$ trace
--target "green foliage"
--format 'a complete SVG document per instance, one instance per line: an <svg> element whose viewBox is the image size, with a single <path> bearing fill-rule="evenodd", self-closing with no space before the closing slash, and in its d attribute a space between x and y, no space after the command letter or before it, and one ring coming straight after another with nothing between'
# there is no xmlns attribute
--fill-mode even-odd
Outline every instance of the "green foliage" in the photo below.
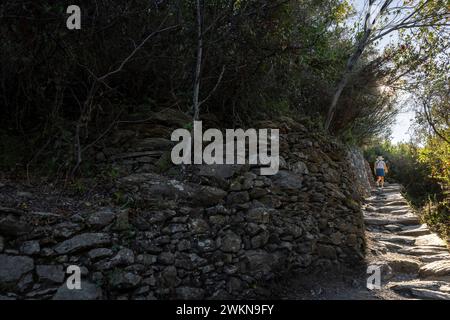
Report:
<svg viewBox="0 0 450 320"><path fill-rule="evenodd" d="M413 144L405 143L394 145L387 141L384 141L365 150L365 156L372 168L378 154L384 157L389 170L389 173L386 178L387 181L398 182L402 184L406 189L409 198L413 204L419 207L423 206L429 198L430 195L435 195L440 193L439 183L430 177L430 171L427 165L419 161L420 149Z"/></svg>
<svg viewBox="0 0 450 320"><path fill-rule="evenodd" d="M383 155L390 170L387 176L387 181L395 181L400 183L405 187L407 199L422 212L422 219L443 236L450 237L450 200L449 196L450 178L449 174L450 162L450 152L448 144L436 137L430 137L427 144L422 147L418 147L410 143L402 143L394 145L386 141L382 143L366 149L365 154L366 158L372 165L378 155Z"/></svg>
<svg viewBox="0 0 450 320"><path fill-rule="evenodd" d="M0 128L7 128L8 134L17 138L18 150L6 150L0 161L10 165L18 161L27 163L37 155L48 160L48 169L57 172L68 170L76 164L78 141L82 150L98 143L107 128L117 120L144 117L152 112L175 108L188 114L191 110L197 47L196 1L134 1L131 7L127 1L110 0L82 4L82 31L70 31L65 28L65 8L71 2L4 0L0 7L5 22L0 27L0 73L3 114L0 120ZM201 115L211 112L223 127L245 126L253 121L289 114L312 117L320 123L325 116L337 83L354 48L353 38L345 23L354 12L349 0L242 0L238 1L212 0L202 1L203 23L203 59L201 65L200 89ZM414 52L392 55L379 55L375 47L366 50L340 100L332 130L345 141L360 145L373 137L384 133L396 114L394 95L379 92L380 85L395 68L402 70L414 62ZM127 61L129 54L150 34L154 35ZM428 35L433 43L440 44L439 39ZM125 62L123 68L106 76ZM429 66L428 70L439 70L438 66ZM79 168L93 170L91 165Z"/></svg>
<svg viewBox="0 0 450 320"><path fill-rule="evenodd" d="M435 199L430 199L427 204L423 207L422 211L422 215L423 221L433 228L439 234L444 238L450 239L450 204L448 200L440 202Z"/></svg>

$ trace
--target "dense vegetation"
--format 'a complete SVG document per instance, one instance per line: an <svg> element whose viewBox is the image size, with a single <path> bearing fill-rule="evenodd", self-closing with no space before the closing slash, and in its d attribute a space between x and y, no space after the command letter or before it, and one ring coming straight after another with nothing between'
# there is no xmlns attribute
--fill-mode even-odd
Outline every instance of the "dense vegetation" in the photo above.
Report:
<svg viewBox="0 0 450 320"><path fill-rule="evenodd" d="M66 1L3 1L1 5L1 47L0 92L3 115L0 120L1 150L0 162L5 169L49 158L54 169L69 170L78 161L80 150L84 151L119 120L132 116L143 118L151 111L173 108L192 114L198 43L196 1L123 1L107 0L82 3L82 30L66 29ZM346 1L332 0L272 1L244 1L217 0L202 2L202 57L199 84L200 117L211 113L228 126L245 126L256 118L267 118L280 113L324 118L337 81L345 68L347 58L354 49L354 31L345 23L353 10ZM371 45L358 65L361 72L355 73L343 93L333 130L347 139L357 142L380 132L391 122L396 111L392 103L393 97L380 95L379 84L393 66L392 62L400 48L393 48L390 55L378 55Z"/></svg>
<svg viewBox="0 0 450 320"><path fill-rule="evenodd" d="M119 121L126 119L146 119L154 112L175 109L201 119L213 116L226 127L249 126L255 120L281 115L313 118L319 131L324 127L345 142L361 145L372 145L367 154L371 160L376 153L384 153L392 167L392 178L404 184L416 205L423 207L430 198L439 214L429 213L430 219L448 219L449 155L449 57L449 0L365 1L365 10L378 6L380 19L372 29L373 16L359 13L346 0L188 0L82 1L82 30L67 30L66 25L68 1L5 0L0 3L0 98L2 109L0 121L0 167L6 171L39 166L49 168L51 173L82 174L80 163L85 161L90 148L114 129ZM401 106L397 99L406 92L417 111L416 131L417 141L396 146L373 143L389 136L389 128ZM395 30L399 40L381 50L377 43ZM329 127L330 107L335 100L337 105Z"/></svg>

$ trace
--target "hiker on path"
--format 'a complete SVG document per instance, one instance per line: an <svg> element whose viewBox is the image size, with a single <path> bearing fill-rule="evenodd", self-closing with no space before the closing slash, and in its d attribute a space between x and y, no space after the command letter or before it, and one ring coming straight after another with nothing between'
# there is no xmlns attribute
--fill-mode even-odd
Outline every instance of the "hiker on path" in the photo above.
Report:
<svg viewBox="0 0 450 320"><path fill-rule="evenodd" d="M384 178L388 171L388 169L383 157L382 156L378 156L374 165L374 170L377 180L376 179L377 187L381 187L382 190L384 186Z"/></svg>

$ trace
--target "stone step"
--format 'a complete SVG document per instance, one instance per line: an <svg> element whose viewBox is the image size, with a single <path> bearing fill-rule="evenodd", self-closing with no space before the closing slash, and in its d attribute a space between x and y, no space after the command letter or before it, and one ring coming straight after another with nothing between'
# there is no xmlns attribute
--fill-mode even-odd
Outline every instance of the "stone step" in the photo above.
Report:
<svg viewBox="0 0 450 320"><path fill-rule="evenodd" d="M428 263L436 261L449 260L450 260L450 255L447 251L443 253L431 255L420 256L419 259L424 263Z"/></svg>
<svg viewBox="0 0 450 320"><path fill-rule="evenodd" d="M420 236L430 234L430 230L428 228L425 224L421 225L415 226L404 227L402 231L398 232L399 235L412 236Z"/></svg>
<svg viewBox="0 0 450 320"><path fill-rule="evenodd" d="M422 299L443 300L450 300L450 293L445 293L426 289L412 288L411 290L411 294L415 297Z"/></svg>
<svg viewBox="0 0 450 320"><path fill-rule="evenodd" d="M440 248L423 246L415 246L413 247L405 248L398 250L398 252L403 254L415 256L432 255L446 252L446 251Z"/></svg>
<svg viewBox="0 0 450 320"><path fill-rule="evenodd" d="M391 232L395 232L403 230L401 229L403 228L399 225L393 224L388 224L390 225L385 225L384 228L385 229Z"/></svg>
<svg viewBox="0 0 450 320"><path fill-rule="evenodd" d="M408 204L406 200L395 200L393 201L387 202L386 205L391 206L408 206Z"/></svg>
<svg viewBox="0 0 450 320"><path fill-rule="evenodd" d="M411 280L413 281L393 282L389 283L386 287L398 293L404 295L408 295L420 299L429 299L450 300L450 287L447 282L443 281L431 281Z"/></svg>
<svg viewBox="0 0 450 320"><path fill-rule="evenodd" d="M447 248L447 243L436 235L437 234L430 234L426 235L420 236L416 238L415 245L422 246L433 246L438 247Z"/></svg>
<svg viewBox="0 0 450 320"><path fill-rule="evenodd" d="M418 274L421 264L421 263L418 259L412 258L409 256L398 254L394 254L390 253L383 256L385 260L394 272L401 273L407 273Z"/></svg>
<svg viewBox="0 0 450 320"><path fill-rule="evenodd" d="M397 210L393 210L389 212L392 215L397 215L395 216L404 215L411 214L413 213L411 209L401 209Z"/></svg>
<svg viewBox="0 0 450 320"><path fill-rule="evenodd" d="M395 282L391 282L386 285L387 288L392 289L396 291L409 290L412 288L429 289L427 290L441 291L446 293L450 293L449 283L445 281L433 280L423 280L415 279L417 280L403 281Z"/></svg>
<svg viewBox="0 0 450 320"><path fill-rule="evenodd" d="M416 242L416 238L408 236L388 235L383 234L375 238L375 240L378 240L386 242L391 242L396 244L407 245L414 245Z"/></svg>
<svg viewBox="0 0 450 320"><path fill-rule="evenodd" d="M385 248L391 251L395 251L396 252L404 248L404 245L401 245L389 242L383 241L378 241L378 243L382 244Z"/></svg>
<svg viewBox="0 0 450 320"><path fill-rule="evenodd" d="M366 224L371 225L389 225L395 223L395 224L399 224L407 226L416 225L420 222L418 217L414 216L407 216L397 217L391 216L391 217L384 215L386 216L376 217L371 216L369 217L365 217L364 220Z"/></svg>
<svg viewBox="0 0 450 320"><path fill-rule="evenodd" d="M420 268L419 273L421 277L435 277L450 276L450 260L442 260L440 261L435 261L424 265Z"/></svg>
<svg viewBox="0 0 450 320"><path fill-rule="evenodd" d="M374 209L376 212L383 213L388 213L397 215L409 213L411 212L411 208L408 206L395 206L385 205Z"/></svg>

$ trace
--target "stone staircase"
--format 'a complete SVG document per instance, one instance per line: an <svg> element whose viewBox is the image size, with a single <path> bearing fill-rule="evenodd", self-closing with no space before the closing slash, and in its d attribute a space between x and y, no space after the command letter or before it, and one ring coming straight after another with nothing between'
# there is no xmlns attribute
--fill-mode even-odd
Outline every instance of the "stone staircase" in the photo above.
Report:
<svg viewBox="0 0 450 320"><path fill-rule="evenodd" d="M419 217L415 214L401 194L401 186L397 184L392 184L382 190L374 190L371 197L367 199L364 209L364 217L366 228L366 237L368 245L367 264L381 266L381 273L382 289L392 291L400 299L439 299L450 300L450 256L447 243L429 230L426 224L421 224Z"/></svg>

